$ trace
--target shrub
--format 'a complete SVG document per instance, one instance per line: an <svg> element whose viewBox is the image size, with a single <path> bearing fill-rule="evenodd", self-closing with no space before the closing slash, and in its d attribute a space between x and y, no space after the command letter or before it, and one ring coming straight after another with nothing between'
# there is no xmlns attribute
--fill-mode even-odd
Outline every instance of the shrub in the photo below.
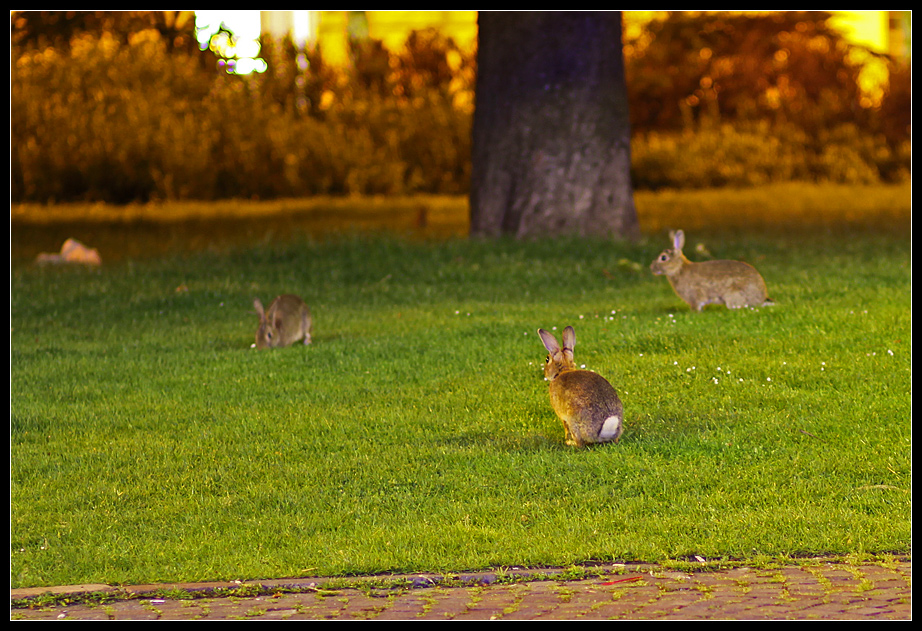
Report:
<svg viewBox="0 0 922 631"><path fill-rule="evenodd" d="M895 152L883 137L863 134L853 125L841 125L821 134L815 141L797 127L773 125L762 121L754 123L703 127L694 132L653 132L635 135L632 140L632 177L635 188L656 190L662 188L701 188L725 186L748 186L787 181L806 181L857 184L907 181L911 172L911 143L905 143Z"/></svg>
<svg viewBox="0 0 922 631"><path fill-rule="evenodd" d="M770 12L759 15L700 12L677 12L651 22L643 32L625 39L625 63L633 128L634 184L640 188L746 185L789 179L844 183L897 182L908 178L911 168L911 67L892 59L877 59L889 69L889 84L878 104L864 95L859 83L863 63L871 54L849 43L830 25L831 15L823 12Z"/></svg>
<svg viewBox="0 0 922 631"><path fill-rule="evenodd" d="M351 71L326 65L319 47L301 52L288 40L264 40L268 72L242 77L218 72L201 57L212 53L171 47L160 31L148 28L117 39L108 33L74 35L66 46L40 48L13 41L11 71L11 198L13 202L97 201L120 203L137 201L425 193L464 194L469 188L474 75L474 57L433 31L413 33L402 50L392 54L377 42L355 47ZM842 104L855 95L850 86L839 95L827 84L819 113L825 124L799 122L777 112L771 119L723 89L719 102L738 104L731 117L697 88L688 96L663 83L688 81L643 70L643 64L683 55L675 43L700 31L697 20L675 25L679 33L668 40L663 29L645 51L646 62L627 60L634 90L632 109L637 110L637 88L650 90L639 103L649 103L664 88L680 95L681 126L672 118L659 127L647 116L632 137L634 187L644 189L754 185L791 180L858 183L903 181L911 175L911 137L906 133L911 96L911 71L895 64L889 93L874 114L843 122ZM731 23L729 29L709 30L713 51L724 50L740 36ZM722 67L712 56L699 65L713 76ZM720 74L725 86L746 84ZM784 72L807 72L785 65ZM696 74L690 84L703 85ZM702 105L690 107L690 96ZM696 66L683 73L703 71Z"/></svg>
<svg viewBox="0 0 922 631"><path fill-rule="evenodd" d="M405 96L367 90L338 71L323 66L319 51L309 51L310 59L299 60L291 43L268 43L272 71L261 75L243 77L205 71L201 62L180 51L169 55L156 30L140 32L126 43L105 35L76 37L68 49L15 50L11 85L11 199L40 202L94 200L116 203L162 199L216 199L232 197L275 197L336 194L462 193L468 188L471 112L454 88L430 73L421 81L412 81L412 59L399 65Z"/></svg>

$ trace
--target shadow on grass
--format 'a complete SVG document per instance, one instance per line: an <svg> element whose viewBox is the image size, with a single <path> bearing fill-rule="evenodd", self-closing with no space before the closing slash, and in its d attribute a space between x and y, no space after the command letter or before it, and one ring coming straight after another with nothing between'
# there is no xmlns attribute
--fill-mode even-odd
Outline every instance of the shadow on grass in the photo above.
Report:
<svg viewBox="0 0 922 631"><path fill-rule="evenodd" d="M418 201L399 199L388 205L388 200L342 202L331 202L329 207L305 201L305 209L296 210L266 202L222 217L217 209L209 213L192 206L185 212L167 209L163 211L164 219L158 219L153 212L145 210L142 217L132 217L129 210L123 218L118 218L117 209L108 208L99 215L93 215L94 208L75 208L71 216L81 217L77 220L68 219L64 210L42 214L42 208L21 207L11 214L10 238L12 262L29 263L41 252L58 252L66 239L73 238L99 250L104 263L207 251L221 252L253 246L282 244L298 240L381 233L394 234L416 239L443 239L464 236L468 233L467 209L463 199L422 198ZM213 207L219 209L222 204L214 202ZM199 217L187 217L197 213Z"/></svg>
<svg viewBox="0 0 922 631"><path fill-rule="evenodd" d="M509 433L500 435L483 431L477 432L468 432L439 440L442 445L463 449L489 446L490 450L514 453L552 451L562 451L572 449L563 443L563 433L561 429L560 440L555 440L542 435Z"/></svg>
<svg viewBox="0 0 922 631"><path fill-rule="evenodd" d="M53 206L17 205L11 206L11 263L29 263L41 252L58 252L65 240L72 237L99 251L105 263L203 251L219 252L261 245L272 246L305 238L320 239L338 235L388 233L414 238L436 240L466 237L469 233L469 205L466 197L422 196L397 198L321 199L262 201L229 200L211 203L179 202L160 205L116 207L89 204ZM743 189L635 192L638 217L643 233L665 248L667 230L681 227L692 239L721 237L738 242L747 234L805 239L812 234L831 235L855 232L907 237L911 231L911 184L866 186L848 185L820 185L793 182Z"/></svg>

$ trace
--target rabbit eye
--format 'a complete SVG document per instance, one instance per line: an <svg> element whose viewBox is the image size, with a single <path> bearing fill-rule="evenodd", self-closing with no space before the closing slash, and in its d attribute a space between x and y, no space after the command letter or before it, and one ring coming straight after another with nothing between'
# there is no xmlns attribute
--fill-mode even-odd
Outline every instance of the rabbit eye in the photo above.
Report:
<svg viewBox="0 0 922 631"><path fill-rule="evenodd" d="M662 261L666 261L668 257L667 256L666 254L661 254L660 259Z"/></svg>

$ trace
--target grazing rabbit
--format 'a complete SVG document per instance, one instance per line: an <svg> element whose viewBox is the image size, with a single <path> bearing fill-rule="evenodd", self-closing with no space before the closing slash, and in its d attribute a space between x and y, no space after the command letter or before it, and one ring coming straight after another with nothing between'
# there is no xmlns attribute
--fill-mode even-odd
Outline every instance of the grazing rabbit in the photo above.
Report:
<svg viewBox="0 0 922 631"><path fill-rule="evenodd" d="M746 307L766 306L774 304L767 295L767 288L761 275L750 265L741 261L723 260L713 260L701 262L691 262L683 255L684 237L683 231L669 232L674 246L665 250L651 263L650 268L654 275L666 275L675 293L694 310L700 312L705 305L714 303L723 304L732 309Z"/></svg>
<svg viewBox="0 0 922 631"><path fill-rule="evenodd" d="M287 294L279 296L273 300L268 309L264 310L259 298L254 300L254 306L259 316L260 321L255 338L257 349L285 347L303 339L304 345L311 344L312 317L309 307L296 295Z"/></svg>
<svg viewBox="0 0 922 631"><path fill-rule="evenodd" d="M623 430L623 406L616 392L606 379L592 371L577 369L574 360L575 332L572 326L567 326L562 333L563 348L559 345L554 335L542 329L537 330L548 353L544 370L545 378L550 382L549 389L551 406L563 423L565 430L566 444L580 447L593 443L618 442Z"/></svg>

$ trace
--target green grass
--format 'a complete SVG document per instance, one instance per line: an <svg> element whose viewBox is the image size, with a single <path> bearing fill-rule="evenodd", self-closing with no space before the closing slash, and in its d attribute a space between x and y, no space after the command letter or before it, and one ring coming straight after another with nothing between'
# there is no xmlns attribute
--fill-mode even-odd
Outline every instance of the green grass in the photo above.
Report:
<svg viewBox="0 0 922 631"><path fill-rule="evenodd" d="M588 241L424 241L382 236L308 240L117 262L97 270L42 268L16 263L11 270L11 587L100 582L114 584L439 570L620 560L664 561L692 556L742 559L813 555L909 553L911 532L911 241L907 230L722 231L701 227L687 237L719 256L749 260L763 272L777 307L740 311L711 307L695 315L646 266L666 243L660 234L633 245ZM536 329L575 325L578 361L608 377L625 401L626 430L619 444L578 450L566 446L539 370L545 356ZM315 344L262 353L250 348L256 323L251 301L286 291L300 293L315 311Z"/></svg>

